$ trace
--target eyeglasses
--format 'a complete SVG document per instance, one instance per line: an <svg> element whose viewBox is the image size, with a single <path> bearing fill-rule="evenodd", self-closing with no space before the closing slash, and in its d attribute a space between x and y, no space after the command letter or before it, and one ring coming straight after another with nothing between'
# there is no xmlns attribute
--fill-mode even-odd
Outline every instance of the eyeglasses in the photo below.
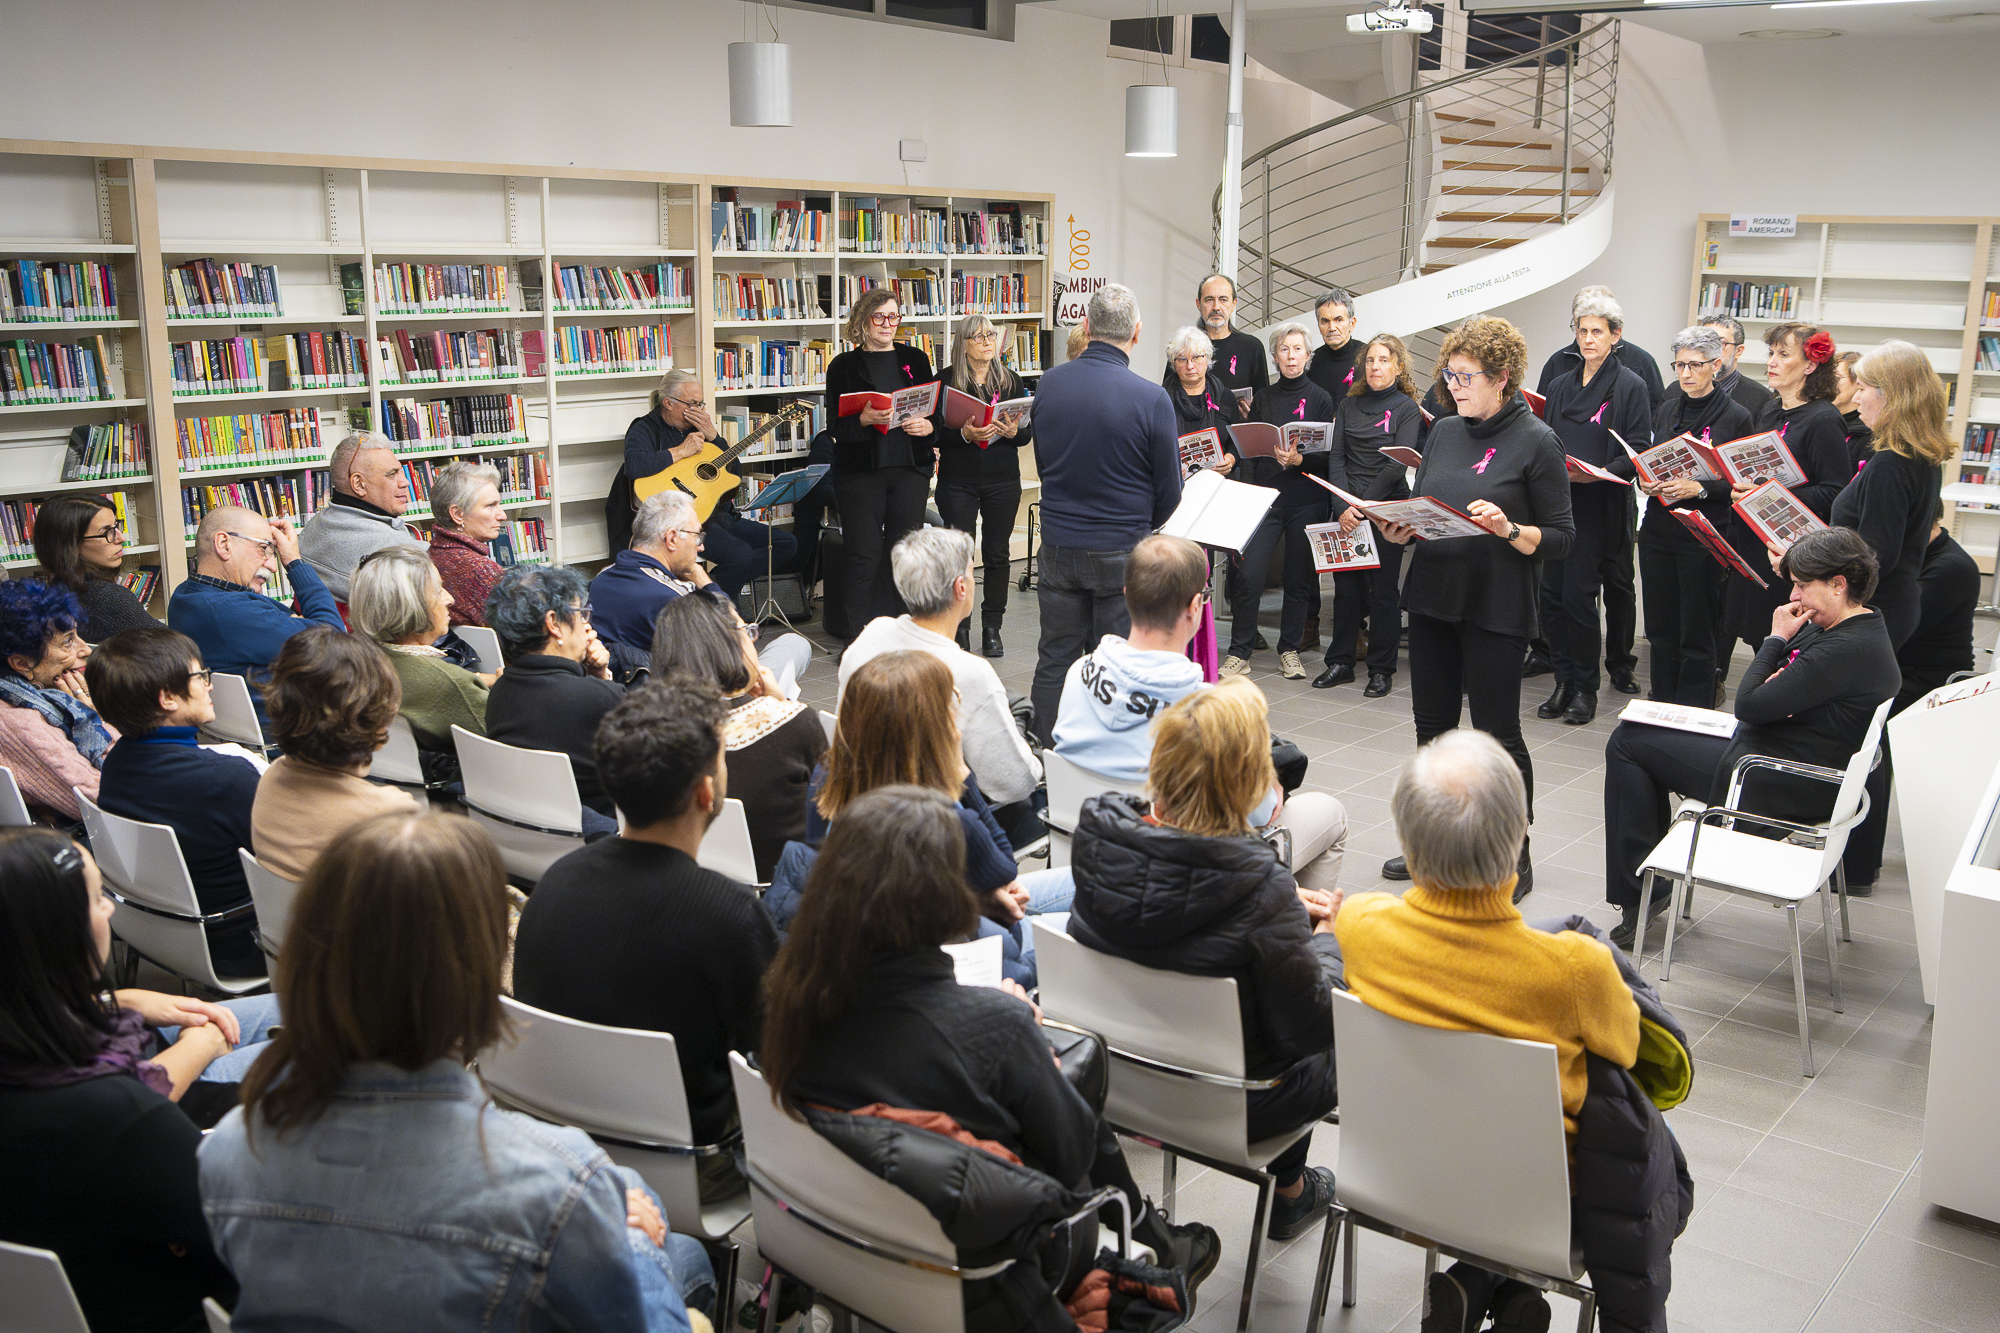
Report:
<svg viewBox="0 0 2000 1333"><path fill-rule="evenodd" d="M1677 374L1697 371L1702 367L1715 364L1715 358L1697 361L1672 361L1672 368Z"/></svg>
<svg viewBox="0 0 2000 1333"><path fill-rule="evenodd" d="M1475 379L1488 373L1483 371L1469 372L1457 372L1447 368L1442 373L1445 382L1452 387L1469 388Z"/></svg>
<svg viewBox="0 0 2000 1333"><path fill-rule="evenodd" d="M1182 365L1195 365L1211 361L1211 356L1207 354L1198 354L1196 355L1180 355L1172 358L1173 364Z"/></svg>
<svg viewBox="0 0 2000 1333"><path fill-rule="evenodd" d="M205 684L211 684L214 673L213 669L192 670L188 674L189 684L199 681Z"/></svg>
<svg viewBox="0 0 2000 1333"><path fill-rule="evenodd" d="M264 554L271 554L275 549L275 541L255 539L243 534L229 530L225 530L225 535L247 542L260 548Z"/></svg>
<svg viewBox="0 0 2000 1333"><path fill-rule="evenodd" d="M670 397L666 401L686 409L704 407L705 399L701 397L693 399L674 398Z"/></svg>
<svg viewBox="0 0 2000 1333"><path fill-rule="evenodd" d="M86 534L84 540L100 540L122 545L125 537L125 530L121 524L114 524L99 531Z"/></svg>
<svg viewBox="0 0 2000 1333"><path fill-rule="evenodd" d="M760 624L748 622L738 623L737 629L753 644L759 640L761 633Z"/></svg>
<svg viewBox="0 0 2000 1333"><path fill-rule="evenodd" d="M877 325L888 326L894 326L901 322L900 313L877 313L869 317L869 322Z"/></svg>
<svg viewBox="0 0 2000 1333"><path fill-rule="evenodd" d="M974 342L988 342L997 341L997 331L987 330L982 332L965 335L965 341L969 343Z"/></svg>
<svg viewBox="0 0 2000 1333"><path fill-rule="evenodd" d="M701 541L703 537L703 531L699 528L676 528L671 531L694 538L697 542Z"/></svg>

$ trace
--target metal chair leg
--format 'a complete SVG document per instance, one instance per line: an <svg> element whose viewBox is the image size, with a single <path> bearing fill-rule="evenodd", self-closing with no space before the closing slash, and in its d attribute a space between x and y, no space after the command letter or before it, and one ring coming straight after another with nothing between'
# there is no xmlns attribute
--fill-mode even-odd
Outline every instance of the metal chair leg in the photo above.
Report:
<svg viewBox="0 0 2000 1333"><path fill-rule="evenodd" d="M1324 1223L1320 1253L1315 1272L1306 1333L1321 1333L1331 1283L1332 1266L1339 1243L1340 1233L1345 1212L1336 1205L1329 1208Z"/></svg>
<svg viewBox="0 0 2000 1333"><path fill-rule="evenodd" d="M1250 1237L1240 1303L1237 1333L1248 1333L1262 1243L1269 1224L1275 1192L1275 1180L1266 1171L1258 1182L1258 1198Z"/></svg>
<svg viewBox="0 0 2000 1333"><path fill-rule="evenodd" d="M765 1293L765 1305L760 1323L760 1333L775 1333L777 1322L776 1314L781 1294L783 1278L776 1268L772 1266L768 1283Z"/></svg>
<svg viewBox="0 0 2000 1333"><path fill-rule="evenodd" d="M718 1270L719 1293L716 1301L715 1316L717 1323L733 1322L734 1314L731 1304L734 1298L735 1283L740 1265L741 1246L726 1237L720 1241L710 1243L724 1252L724 1259Z"/></svg>
<svg viewBox="0 0 2000 1333"><path fill-rule="evenodd" d="M1437 1273L1438 1251L1435 1247L1426 1247L1425 1255L1424 1279L1420 1304L1420 1320L1428 1320L1431 1313L1431 1278Z"/></svg>
<svg viewBox="0 0 2000 1333"><path fill-rule="evenodd" d="M1595 1317L1596 1302L1594 1290L1587 1290L1581 1298L1577 1333L1591 1333Z"/></svg>
<svg viewBox="0 0 2000 1333"><path fill-rule="evenodd" d="M1785 908L1791 926L1792 944L1792 964L1798 1027L1804 1075L1809 1078L1814 1076L1809 1030L1809 1023L1803 970L1801 938L1796 903Z"/></svg>
<svg viewBox="0 0 2000 1333"><path fill-rule="evenodd" d="M1671 963L1673 948L1683 895L1691 895L1691 885L1686 879L1677 879L1674 883L1667 916L1667 934L1663 945L1661 982L1671 981Z"/></svg>
<svg viewBox="0 0 2000 1333"><path fill-rule="evenodd" d="M1836 1013L1844 1013L1844 1009L1838 951L1838 945L1834 937L1832 909L1832 903L1827 891L1829 886L1823 884L1819 893L1822 908L1823 926L1830 977L1830 987L1833 1007Z"/></svg>
<svg viewBox="0 0 2000 1333"><path fill-rule="evenodd" d="M1630 955L1635 967L1643 960L1645 935L1650 922L1656 875L1650 868L1642 874L1641 893L1639 904L1638 926L1635 931Z"/></svg>
<svg viewBox="0 0 2000 1333"><path fill-rule="evenodd" d="M1354 1308L1357 1299L1358 1271L1358 1231L1351 1218L1343 1218L1343 1227L1345 1233L1345 1251L1343 1259L1343 1308Z"/></svg>
<svg viewBox="0 0 2000 1333"><path fill-rule="evenodd" d="M1171 1150L1163 1149L1162 1172L1162 1198L1160 1210L1170 1220L1174 1215L1177 1181L1177 1157Z"/></svg>
<svg viewBox="0 0 2000 1333"><path fill-rule="evenodd" d="M1844 867L1841 862L1835 861L1834 880L1839 898L1839 912L1841 927L1840 937L1843 942L1852 942L1848 906L1849 895L1844 873Z"/></svg>

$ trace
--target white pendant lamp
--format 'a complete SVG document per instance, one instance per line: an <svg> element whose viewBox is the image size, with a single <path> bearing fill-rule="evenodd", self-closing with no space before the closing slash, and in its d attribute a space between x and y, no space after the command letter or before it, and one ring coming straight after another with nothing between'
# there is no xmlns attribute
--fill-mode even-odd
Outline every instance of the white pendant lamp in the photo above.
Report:
<svg viewBox="0 0 2000 1333"><path fill-rule="evenodd" d="M739 127L789 126L793 125L789 44L774 42L733 42L728 44L730 124Z"/></svg>
<svg viewBox="0 0 2000 1333"><path fill-rule="evenodd" d="M1177 89L1164 85L1132 85L1126 89L1125 114L1125 155L1129 157L1177 157Z"/></svg>

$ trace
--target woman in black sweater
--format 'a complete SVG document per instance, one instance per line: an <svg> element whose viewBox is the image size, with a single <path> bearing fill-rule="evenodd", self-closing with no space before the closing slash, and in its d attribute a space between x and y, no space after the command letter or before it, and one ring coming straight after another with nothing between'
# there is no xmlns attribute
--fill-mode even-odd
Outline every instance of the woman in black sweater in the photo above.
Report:
<svg viewBox="0 0 2000 1333"><path fill-rule="evenodd" d="M984 588L981 612L983 654L991 659L1005 656L1000 631L1007 606L1011 567L1011 544L1021 496L1020 450L1032 442L1033 428L1007 416L983 427L968 424L955 433L947 429L938 439L937 507L947 524L970 535L981 522L985 528L980 546ZM941 376L945 385L985 402L1008 401L1024 395L1021 379L999 357L1003 329L981 314L962 318L955 333L952 360ZM969 647L967 626L959 626L960 647Z"/></svg>
<svg viewBox="0 0 2000 1333"><path fill-rule="evenodd" d="M1281 448L1274 456L1245 458L1235 470L1234 480L1277 489L1279 495L1243 548L1230 594L1231 639L1221 671L1225 675L1248 675L1257 635L1257 618L1272 555L1283 542L1283 600L1278 648L1281 675L1290 680L1307 677L1298 655L1318 577L1304 527L1326 521L1329 493L1301 473L1310 472L1325 477L1327 453L1306 454ZM1293 421L1332 422L1336 406L1326 391L1306 377L1310 339L1303 324L1287 324L1271 334L1271 350L1281 378L1256 390L1249 418L1281 428Z"/></svg>
<svg viewBox="0 0 2000 1333"><path fill-rule="evenodd" d="M1219 475L1231 476L1240 457L1229 424L1238 418L1234 399L1228 387L1212 370L1212 342L1198 327L1188 326L1179 329L1167 347L1168 365L1161 381L1176 412L1176 434L1182 437L1211 429L1216 430L1223 457L1213 468Z"/></svg>
<svg viewBox="0 0 2000 1333"><path fill-rule="evenodd" d="M1469 701L1472 725L1496 738L1520 767L1532 819L1533 769L1520 727L1521 665L1536 621L1536 564L1568 554L1574 536L1568 478L1561 445L1553 431L1531 412L1519 391L1528 364L1525 340L1509 321L1487 315L1468 320L1446 336L1440 355L1457 415L1436 421L1413 490L1464 512L1490 534L1424 541L1414 549L1403 593L1409 624L1413 718L1419 746L1459 724L1462 697ZM1529 846L1523 841L1515 901L1531 890L1533 878ZM1416 536L1406 525L1387 525L1382 534L1401 545ZM1384 865L1385 878L1409 878L1402 856Z"/></svg>
<svg viewBox="0 0 2000 1333"><path fill-rule="evenodd" d="M1651 500L1637 540L1644 600L1645 627L1651 655L1651 700L1707 708L1714 702L1718 632L1727 580L1740 579L1715 559L1674 515L1675 510L1701 514L1721 533L1731 517L1727 482L1678 478L1655 483L1640 482L1631 459L1621 448L1606 469L1630 480ZM1723 443L1752 433L1749 412L1714 385L1722 354L1722 335L1712 327L1696 326L1683 330L1672 342L1671 357L1676 383L1653 415L1652 438L1656 444L1686 434L1707 444Z"/></svg>
<svg viewBox="0 0 2000 1333"><path fill-rule="evenodd" d="M1405 344L1393 334L1373 337L1362 350L1361 373L1337 407L1335 441L1327 462L1330 481L1368 501L1407 498L1407 466L1380 453L1386 447L1417 448L1422 419ZM1366 698L1388 695L1399 661L1401 623L1399 579L1403 554L1402 546L1377 544L1380 568L1334 574L1334 620L1322 671L1312 682L1313 688L1328 688L1353 681L1358 639L1364 615L1370 628ZM1351 533L1363 520L1360 512L1335 497L1329 515Z"/></svg>
<svg viewBox="0 0 2000 1333"><path fill-rule="evenodd" d="M112 502L99 494L60 496L45 503L36 514L33 539L36 558L52 583L61 585L76 595L84 613L77 632L85 642L97 645L123 629L153 627L160 624L133 594L115 581L122 569L125 535Z"/></svg>
<svg viewBox="0 0 2000 1333"><path fill-rule="evenodd" d="M1611 939L1629 950L1638 931L1639 867L1670 826L1670 794L1694 795L1720 805L1737 759L1752 753L1844 770L1860 745L1877 706L1896 695L1901 679L1881 616L1866 606L1876 580L1876 558L1866 542L1849 528L1830 528L1806 534L1784 554L1779 573L1790 599L1773 612L1769 633L1744 675L1734 704L1739 726L1731 738L1702 735L1640 723L1622 722L1608 741L1604 797L1607 900L1626 911ZM1743 807L1801 824L1825 819L1836 794L1828 783L1766 772L1751 775L1738 799Z"/></svg>
<svg viewBox="0 0 2000 1333"><path fill-rule="evenodd" d="M1839 354L1834 361L1837 389L1833 405L1841 414L1850 459L1858 473L1873 447L1873 434L1855 403L1859 386L1855 376L1856 367L1862 358L1860 352L1848 351Z"/></svg>
<svg viewBox="0 0 2000 1333"><path fill-rule="evenodd" d="M840 397L857 393L889 393L931 382L937 377L923 351L894 341L901 314L893 291L880 286L862 293L854 302L844 332L853 347L833 358L826 371L826 402L833 411L830 428L834 441L833 485L842 520L846 566L844 573L850 638L875 617L900 615L905 608L893 585L887 554L897 540L922 524L942 412L886 430L891 413L871 407L849 416L837 415Z"/></svg>
<svg viewBox="0 0 2000 1333"><path fill-rule="evenodd" d="M1576 538L1567 556L1543 564L1540 600L1544 633L1550 645L1556 688L1536 712L1543 719L1561 718L1568 725L1584 725L1594 719L1600 683L1599 658L1605 646L1600 628L1600 593L1613 569L1630 566L1633 506L1630 488L1576 473L1571 476L1571 506ZM1578 298L1572 317L1582 364L1550 382L1544 416L1567 454L1600 468L1625 457L1612 432L1638 450L1650 446L1652 405L1647 383L1610 354L1622 327L1622 310L1609 296L1591 295ZM1614 670L1614 679L1633 684Z"/></svg>

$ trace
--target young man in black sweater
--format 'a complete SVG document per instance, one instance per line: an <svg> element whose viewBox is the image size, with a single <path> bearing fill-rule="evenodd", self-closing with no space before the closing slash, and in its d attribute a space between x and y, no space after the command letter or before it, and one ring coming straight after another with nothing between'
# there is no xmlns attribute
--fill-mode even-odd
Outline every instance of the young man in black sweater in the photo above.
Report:
<svg viewBox="0 0 2000 1333"><path fill-rule="evenodd" d="M740 1124L726 1061L731 1050L755 1051L761 1030L760 981L779 944L769 912L749 888L695 864L701 840L726 798L727 776L721 732L727 709L719 693L707 685L679 682L643 685L605 716L596 736L598 780L628 820L624 832L573 851L545 871L518 923L513 992L521 1002L583 1022L671 1033L675 1038L694 1138L700 1145L717 1143ZM727 1198L743 1186L729 1153L698 1159L703 1202Z"/></svg>

